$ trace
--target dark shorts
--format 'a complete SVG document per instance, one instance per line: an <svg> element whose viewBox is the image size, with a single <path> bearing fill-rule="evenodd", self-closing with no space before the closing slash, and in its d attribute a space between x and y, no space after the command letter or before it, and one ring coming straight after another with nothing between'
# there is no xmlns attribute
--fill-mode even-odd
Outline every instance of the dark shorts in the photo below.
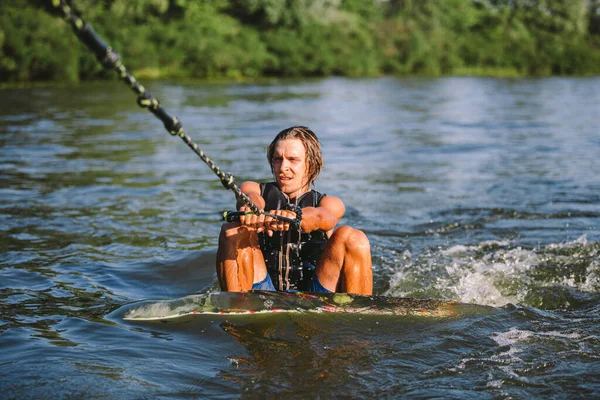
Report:
<svg viewBox="0 0 600 400"><path fill-rule="evenodd" d="M276 291L276 290L268 273L265 278L260 282L254 283L251 289L254 290ZM333 293L322 286L315 273L313 274L309 286L308 292ZM289 292L294 292L294 290Z"/></svg>

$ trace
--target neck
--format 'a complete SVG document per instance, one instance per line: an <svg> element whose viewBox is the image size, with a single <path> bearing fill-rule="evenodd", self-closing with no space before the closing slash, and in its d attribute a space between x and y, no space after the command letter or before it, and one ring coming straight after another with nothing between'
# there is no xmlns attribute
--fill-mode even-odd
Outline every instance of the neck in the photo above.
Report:
<svg viewBox="0 0 600 400"><path fill-rule="evenodd" d="M308 185L304 187L291 193L287 193L281 192L286 196L291 200L298 198L311 190L309 185Z"/></svg>

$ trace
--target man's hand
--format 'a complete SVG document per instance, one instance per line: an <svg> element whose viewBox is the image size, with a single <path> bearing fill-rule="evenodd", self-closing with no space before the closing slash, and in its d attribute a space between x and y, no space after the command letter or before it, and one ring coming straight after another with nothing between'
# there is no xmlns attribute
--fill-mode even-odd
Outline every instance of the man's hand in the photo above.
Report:
<svg viewBox="0 0 600 400"><path fill-rule="evenodd" d="M259 232L265 231L265 215L263 214L257 215L252 212L250 208L246 206L240 207L240 211L249 213L240 216L240 223L245 226L250 228L255 229Z"/></svg>
<svg viewBox="0 0 600 400"><path fill-rule="evenodd" d="M274 231L288 231L290 227L290 223L285 221L279 220L269 216L266 216L264 220L264 225L266 229L267 235L271 237ZM272 210L268 213L288 218L292 220L296 218L296 213L292 211L286 210Z"/></svg>

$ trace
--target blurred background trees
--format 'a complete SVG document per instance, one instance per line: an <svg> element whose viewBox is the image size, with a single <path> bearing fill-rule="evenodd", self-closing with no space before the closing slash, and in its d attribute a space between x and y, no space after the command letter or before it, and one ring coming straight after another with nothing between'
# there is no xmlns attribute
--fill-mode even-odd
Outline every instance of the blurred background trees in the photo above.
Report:
<svg viewBox="0 0 600 400"><path fill-rule="evenodd" d="M72 0L71 4L122 57L124 62L138 77L251 78L266 76L371 76L381 74L419 74L435 76L444 74L491 75L583 75L600 73L600 0L228 0ZM44 10L44 0L5 0L0 3L0 82L13 82L48 80L75 81L109 76L72 33L65 22Z"/></svg>

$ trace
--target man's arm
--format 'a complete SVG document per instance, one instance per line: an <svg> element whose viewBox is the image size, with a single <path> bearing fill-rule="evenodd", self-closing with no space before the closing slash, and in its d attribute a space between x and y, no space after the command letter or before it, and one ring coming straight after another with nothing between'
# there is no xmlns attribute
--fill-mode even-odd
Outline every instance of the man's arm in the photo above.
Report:
<svg viewBox="0 0 600 400"><path fill-rule="evenodd" d="M260 184L249 181L244 183L240 186L240 190L244 193L262 210L264 210L265 204L265 200L261 195ZM266 217L262 214L258 215L251 213L249 215L240 215L240 223L245 226L255 229L259 232L261 232L265 230L264 222ZM251 211L249 207L240 199L238 198L235 206L241 211ZM268 234L271 236L272 232Z"/></svg>
<svg viewBox="0 0 600 400"><path fill-rule="evenodd" d="M301 230L304 232L311 232L317 230L325 231L330 235L337 224L344 214L345 210L345 206L341 200L332 196L325 196L320 202L318 207L307 207L302 209ZM267 233L271 236L273 231L287 231L290 227L289 223L274 219L270 217L266 217L264 221L267 228ZM295 212L287 210L270 210L270 213L290 218L295 218Z"/></svg>
<svg viewBox="0 0 600 400"><path fill-rule="evenodd" d="M265 201L261 195L260 184L255 182L247 181L240 186L240 190L248 196L260 209L264 209L265 205ZM238 198L236 204L236 208L239 210L246 205L242 200Z"/></svg>
<svg viewBox="0 0 600 400"><path fill-rule="evenodd" d="M333 230L345 213L345 205L339 198L332 196L326 196L321 199L318 207L307 207L302 209L302 213L301 228L303 232L311 232L317 230L325 231L329 233ZM270 217L252 215L242 216L240 220L241 224L257 227L260 232L266 227L261 226L263 222L266 226L267 233L271 236L273 231L283 231L289 229L289 224L274 220ZM261 195L260 184L249 181L244 183L240 186L240 190L248 196L259 208L264 209L265 205L265 200ZM287 210L268 210L274 214L284 216L290 218L295 218L295 214ZM249 209L239 198L236 205L241 211L249 211Z"/></svg>
<svg viewBox="0 0 600 400"><path fill-rule="evenodd" d="M301 228L303 232L311 232L317 230L328 232L332 231L344 215L345 211L345 205L339 198L332 196L324 196L320 202L318 207L307 207L302 209L302 213Z"/></svg>

